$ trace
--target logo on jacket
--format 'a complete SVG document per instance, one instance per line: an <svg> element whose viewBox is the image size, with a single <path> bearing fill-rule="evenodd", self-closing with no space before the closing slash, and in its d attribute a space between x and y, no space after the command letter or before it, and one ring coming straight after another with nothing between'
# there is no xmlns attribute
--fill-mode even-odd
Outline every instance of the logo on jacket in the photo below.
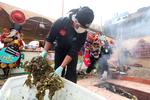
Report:
<svg viewBox="0 0 150 100"><path fill-rule="evenodd" d="M66 34L66 30L65 29L61 29L59 32L61 36L65 36Z"/></svg>

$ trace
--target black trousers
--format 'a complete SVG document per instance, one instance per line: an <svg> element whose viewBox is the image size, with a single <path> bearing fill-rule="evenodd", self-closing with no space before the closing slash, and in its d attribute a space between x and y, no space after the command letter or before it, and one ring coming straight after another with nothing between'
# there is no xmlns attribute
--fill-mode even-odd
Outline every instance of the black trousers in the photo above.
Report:
<svg viewBox="0 0 150 100"><path fill-rule="evenodd" d="M78 58L78 55L77 55L73 57L71 62L66 66L62 73L62 77L64 77L69 80L75 83L77 82L77 74L76 70ZM56 49L55 52L55 69L57 69L62 63L64 59L67 54L68 53L64 50Z"/></svg>
<svg viewBox="0 0 150 100"><path fill-rule="evenodd" d="M96 68L95 65L99 58L94 58L94 56L92 54L90 57L90 61L91 63L88 67L86 71L86 73L90 73L92 70Z"/></svg>

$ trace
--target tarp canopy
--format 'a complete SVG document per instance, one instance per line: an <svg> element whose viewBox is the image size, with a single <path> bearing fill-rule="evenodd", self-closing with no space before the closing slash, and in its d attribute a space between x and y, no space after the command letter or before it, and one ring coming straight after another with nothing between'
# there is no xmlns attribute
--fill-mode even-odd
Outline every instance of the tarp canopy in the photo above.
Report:
<svg viewBox="0 0 150 100"><path fill-rule="evenodd" d="M44 16L28 11L12 6L7 4L3 3L0 2L0 32L2 32L2 29L5 28L11 28L14 22L14 20L17 20L13 15L11 16L12 12L17 11L19 11L25 15L24 18L25 16L25 20L22 24L21 22L22 27L22 31L24 35L24 38L25 42L29 42L33 40L40 40L45 39L45 38L49 31L52 23L54 20L55 19L48 18ZM13 14L19 16L18 20L20 21L21 21L23 20L19 19L21 15L15 14ZM15 18L13 20L12 16Z"/></svg>

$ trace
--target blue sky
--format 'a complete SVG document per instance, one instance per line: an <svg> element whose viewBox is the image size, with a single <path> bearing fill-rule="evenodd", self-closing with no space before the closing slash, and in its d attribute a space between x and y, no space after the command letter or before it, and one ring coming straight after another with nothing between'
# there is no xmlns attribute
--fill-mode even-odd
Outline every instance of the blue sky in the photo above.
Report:
<svg viewBox="0 0 150 100"><path fill-rule="evenodd" d="M45 16L47 16L56 19L62 16L62 2L64 1L64 8L63 10L64 16L70 9L75 8L82 6L88 6L94 10L95 15L95 19L93 23L98 24L102 24L107 20L111 18L111 17L117 13L121 13L127 11L130 13L135 12L138 8L146 6L150 6L150 0L4 0L0 0L2 2L10 4L27 10L30 10L37 13L42 14Z"/></svg>

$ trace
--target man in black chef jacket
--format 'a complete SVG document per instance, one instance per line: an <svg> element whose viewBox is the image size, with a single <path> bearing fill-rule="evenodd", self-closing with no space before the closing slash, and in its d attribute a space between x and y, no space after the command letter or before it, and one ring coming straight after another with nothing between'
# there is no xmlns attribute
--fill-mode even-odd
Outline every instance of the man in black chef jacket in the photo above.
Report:
<svg viewBox="0 0 150 100"><path fill-rule="evenodd" d="M76 9L74 9L70 10L70 13L68 17L62 17L55 21L52 26L48 36L46 39L46 43L43 50L41 54L42 57L46 57L47 53L47 51L51 48L54 41L56 41L55 50L55 73L75 83L77 82L77 78L76 69L78 58L78 53L81 48L84 44L86 39L87 34L87 30L94 18L94 15L93 10L86 6ZM66 73L65 71L66 68Z"/></svg>

